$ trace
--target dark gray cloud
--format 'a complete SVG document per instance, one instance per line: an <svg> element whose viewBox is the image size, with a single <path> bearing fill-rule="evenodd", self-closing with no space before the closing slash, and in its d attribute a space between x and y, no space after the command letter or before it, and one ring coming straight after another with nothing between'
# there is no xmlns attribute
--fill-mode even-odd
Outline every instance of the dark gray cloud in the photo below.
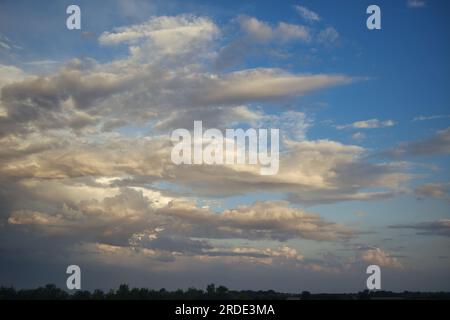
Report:
<svg viewBox="0 0 450 320"><path fill-rule="evenodd" d="M395 148L393 148L382 153L382 155L397 158L411 156L428 156L445 155L450 153L450 128L446 128L446 129L439 131L433 136L427 139L421 140L420 141L406 142L399 145Z"/></svg>
<svg viewBox="0 0 450 320"><path fill-rule="evenodd" d="M405 224L393 225L389 228L396 229L408 229L415 230L418 235L428 235L439 236L450 237L450 219L441 219L443 220L425 222L413 224Z"/></svg>
<svg viewBox="0 0 450 320"><path fill-rule="evenodd" d="M419 199L426 198L432 198L439 199L450 200L450 184L448 183L426 183L415 188L414 191L416 195Z"/></svg>

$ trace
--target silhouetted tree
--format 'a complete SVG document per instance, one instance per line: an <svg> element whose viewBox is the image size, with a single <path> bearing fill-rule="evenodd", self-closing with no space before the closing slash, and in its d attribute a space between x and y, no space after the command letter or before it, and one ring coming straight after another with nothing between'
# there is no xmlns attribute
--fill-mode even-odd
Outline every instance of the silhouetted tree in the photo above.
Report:
<svg viewBox="0 0 450 320"><path fill-rule="evenodd" d="M213 298L215 294L215 285L213 284L209 284L206 289L207 295L209 298Z"/></svg>
<svg viewBox="0 0 450 320"><path fill-rule="evenodd" d="M224 286L217 287L213 284L209 284L205 291L191 287L185 291L178 289L174 291L168 291L163 288L159 290L151 290L144 288L132 288L131 290L127 284L121 284L116 291L111 289L107 294L100 290L94 290L92 294L88 291L84 290L79 290L70 294L54 285L50 284L43 287L39 287L35 289L25 289L17 290L12 287L0 287L0 300L47 299L57 300L60 299L71 299L75 300L100 299L112 300L117 299L218 299L244 299L261 300L266 299L275 300L286 299L297 295L277 292L273 290L261 291L256 291L246 290L238 291L230 290ZM356 294L312 294L306 290L301 293L302 299L328 300L340 300L382 298L430 299L450 299L450 293L446 292L410 292L406 291L401 293L380 290L374 291L365 290Z"/></svg>
<svg viewBox="0 0 450 320"><path fill-rule="evenodd" d="M90 300L91 298L91 293L89 291L83 290L78 290L72 295L72 299L75 300Z"/></svg>
<svg viewBox="0 0 450 320"><path fill-rule="evenodd" d="M92 299L97 300L101 300L105 299L105 295L103 291L98 289L96 289L92 294L92 296L91 294Z"/></svg>
<svg viewBox="0 0 450 320"><path fill-rule="evenodd" d="M303 300L307 300L311 298L311 293L308 291L302 291L301 295L301 299Z"/></svg>
<svg viewBox="0 0 450 320"><path fill-rule="evenodd" d="M229 289L224 286L218 286L216 290L216 295L218 299L226 299L228 297L228 293Z"/></svg>
<svg viewBox="0 0 450 320"><path fill-rule="evenodd" d="M121 284L118 289L116 293L116 297L119 299L129 299L130 297L130 293L129 286L126 284Z"/></svg>

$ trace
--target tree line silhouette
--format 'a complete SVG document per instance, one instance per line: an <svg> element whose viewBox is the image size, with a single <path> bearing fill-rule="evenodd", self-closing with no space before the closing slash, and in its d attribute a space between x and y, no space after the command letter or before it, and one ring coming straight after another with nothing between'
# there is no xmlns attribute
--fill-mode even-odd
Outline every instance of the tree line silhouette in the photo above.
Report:
<svg viewBox="0 0 450 320"><path fill-rule="evenodd" d="M77 290L70 293L51 284L33 289L23 289L17 290L12 287L0 286L0 300L206 300L210 299L237 300L286 300L290 299L295 300L356 300L379 299L439 299L450 300L450 292L410 292L406 291L399 293L387 291L372 291L366 290L356 293L329 294L325 293L315 294L305 291L297 294L277 292L273 290L260 291L244 290L238 291L234 290L230 290L224 286L216 286L210 283L205 290L192 288L169 291L163 288L158 290L143 288L131 288L126 284L121 284L117 290L112 289L106 292L98 289L91 292L86 290Z"/></svg>

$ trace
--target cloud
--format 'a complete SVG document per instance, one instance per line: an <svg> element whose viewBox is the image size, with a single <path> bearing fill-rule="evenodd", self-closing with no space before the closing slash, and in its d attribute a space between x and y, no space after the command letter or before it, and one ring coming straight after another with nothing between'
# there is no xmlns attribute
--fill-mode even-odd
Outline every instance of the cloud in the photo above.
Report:
<svg viewBox="0 0 450 320"><path fill-rule="evenodd" d="M42 234L66 236L71 234L81 240L103 239L107 243L129 244L132 238L134 243L137 235L148 238L150 234L154 234L154 238L177 235L181 237L215 239L263 239L281 241L298 238L322 241L335 241L348 239L355 236L355 232L338 224L326 221L318 215L306 212L302 209L292 208L284 201L273 201L257 202L248 206L241 206L218 213L212 212L208 209L199 207L192 201L178 197L164 196L160 191L142 187L115 187L115 179L107 186L103 182L80 185L68 182L27 180L21 187L28 196L28 202L22 204L14 203L14 208L7 218L7 223L12 226L28 226L37 228Z"/></svg>
<svg viewBox="0 0 450 320"><path fill-rule="evenodd" d="M320 43L324 44L329 45L333 44L337 42L339 38L339 34L337 30L335 28L331 27L327 27L318 33L317 37L317 41Z"/></svg>
<svg viewBox="0 0 450 320"><path fill-rule="evenodd" d="M4 35L0 33L0 52L3 51L7 52L5 53L10 53L12 50L21 49L23 48L21 47L12 41L7 37Z"/></svg>
<svg viewBox="0 0 450 320"><path fill-rule="evenodd" d="M266 191L276 186L279 191L287 193L291 201L304 204L323 203L351 200L367 200L388 197L392 196L397 190L401 189L401 183L408 180L408 175L401 173L401 165L395 164L372 165L360 160L360 156L364 149L354 146L348 146L330 141L305 141L296 143L290 143L288 150L280 159L280 171L276 177L255 177L251 171L241 170L224 174L227 179L209 183L216 187L216 191L229 192L224 190L254 190ZM379 187L383 191L371 192L366 189ZM225 185L230 185L225 189ZM209 192L213 191L210 187Z"/></svg>
<svg viewBox="0 0 450 320"><path fill-rule="evenodd" d="M271 27L267 24L253 17L243 16L239 16L238 21L242 30L250 37L258 41L263 41L263 42L271 40L273 36L273 31Z"/></svg>
<svg viewBox="0 0 450 320"><path fill-rule="evenodd" d="M240 106L226 107L210 107L206 109L201 108L203 128L228 128L240 124L251 124L255 125L266 116L260 111L251 109L245 105ZM162 118L154 125L154 129L163 131L167 130L171 130L174 128L189 128L193 126L193 123L199 119L198 112L195 108L190 110L181 110L173 111L164 118Z"/></svg>
<svg viewBox="0 0 450 320"><path fill-rule="evenodd" d="M3 126L0 135L30 132L40 130L72 127L77 130L81 126L95 123L95 116L87 112L96 104L104 100L115 93L122 92L130 87L137 80L127 75L120 76L113 73L92 71L86 72L69 68L66 68L54 75L38 77L34 76L6 85L1 89L1 102L6 111L6 116L0 119Z"/></svg>
<svg viewBox="0 0 450 320"><path fill-rule="evenodd" d="M260 177L258 165L230 166L192 166L187 171L185 167L173 165L170 160L171 143L167 137L124 137L112 132L95 132L98 143L87 143L83 135L77 137L60 131L53 133L47 132L43 135L39 133L22 137L9 137L2 140L2 166L0 171L3 176L18 179L63 179L77 179L93 177L128 177L115 183L125 186L159 181L173 183L199 195L217 197L261 191L269 193L273 190L287 194L292 201L303 203L325 203L350 200L367 200L392 196L401 190L401 185L409 179L405 166L400 163L367 163L364 158L365 149L328 140L304 141L310 123L303 113L290 111L275 116L253 111L244 106L235 108L215 109L210 113L205 113L206 119L212 125L217 120L226 122L243 121L265 126L283 126L282 132L284 148L280 161L280 173L276 176ZM192 126L190 113L179 112L154 125L160 130L170 130L171 126L186 125ZM378 191L369 191L375 187Z"/></svg>
<svg viewBox="0 0 450 320"><path fill-rule="evenodd" d="M280 21L277 27L272 27L268 24L253 17L243 16L239 16L237 20L243 32L252 40L259 42L279 41L286 42L298 40L305 42L309 42L311 39L310 31L306 26L291 24Z"/></svg>
<svg viewBox="0 0 450 320"><path fill-rule="evenodd" d="M400 262L397 258L392 256L388 253L379 248L374 248L362 252L360 257L363 262L375 264L381 267L392 268L403 268L402 264Z"/></svg>
<svg viewBox="0 0 450 320"><path fill-rule="evenodd" d="M284 60L291 55L288 51L290 47L298 45L312 45L316 36L314 30L309 27L299 24L288 23L281 21L275 24L270 24L257 18L244 15L240 15L234 20L235 24L231 25L234 31L236 24L238 28L231 38L232 39L229 43L225 43L218 51L214 64L216 68L220 70L233 66L244 64L247 59L264 57L266 59L280 59ZM321 37L325 40L325 34Z"/></svg>
<svg viewBox="0 0 450 320"><path fill-rule="evenodd" d="M6 85L2 89L2 111L0 135L15 134L28 134L43 130L60 130L68 127L78 134L82 131L95 132L99 129L108 132L126 125L144 125L153 118L161 127L177 123L171 120L182 104L191 117L209 114L215 109L231 120L236 117L238 108L244 104L296 97L333 86L348 84L356 80L346 75L306 74L292 74L282 69L264 68L246 69L228 73L216 73L210 70L209 63L216 55L215 46L218 29L209 18L181 15L173 17L154 17L142 24L119 28L112 32L102 34L99 40L107 44L123 43L129 46L130 56L101 64L89 58L71 60L57 71L46 76L31 76ZM282 41L304 36L303 29L298 26L280 23L278 27L283 31L278 38ZM223 106L232 106L232 110L219 109Z"/></svg>
<svg viewBox="0 0 450 320"><path fill-rule="evenodd" d="M306 27L293 24L289 24L284 22L280 22L275 32L277 35L275 36L279 36L281 40L286 42L294 40L302 40L306 42L310 41L311 37L309 33L309 31Z"/></svg>
<svg viewBox="0 0 450 320"><path fill-rule="evenodd" d="M409 229L416 230L418 235L428 235L439 236L450 237L450 219L441 219L443 220L432 221L413 224L405 224L393 225L389 228L396 229Z"/></svg>
<svg viewBox="0 0 450 320"><path fill-rule="evenodd" d="M363 133L361 132L357 132L352 134L351 138L356 141L361 141L365 139L366 137L367 136Z"/></svg>
<svg viewBox="0 0 450 320"><path fill-rule="evenodd" d="M313 126L313 120L308 117L304 112L290 110L276 115L270 114L265 114L261 116L259 120L258 127L279 128L282 135L282 139L292 140L297 141L301 141L306 139L306 134L309 129Z"/></svg>
<svg viewBox="0 0 450 320"><path fill-rule="evenodd" d="M427 6L426 1L420 0L408 0L407 2L407 6L411 8L421 8Z"/></svg>
<svg viewBox="0 0 450 320"><path fill-rule="evenodd" d="M429 138L422 140L401 143L398 147L386 151L382 154L392 157L419 156L426 156L445 155L450 153L450 128L446 128L446 129L438 131L435 135Z"/></svg>
<svg viewBox="0 0 450 320"><path fill-rule="evenodd" d="M127 270L142 269L146 272L196 270L215 266L239 268L249 266L254 274L254 263L317 272L340 272L345 264L336 262L334 258L308 259L301 248L304 240L344 245L361 233L297 206L348 201L363 201L390 197L400 192L410 177L404 163L367 161L365 148L329 140L307 140L307 133L314 123L308 114L294 106L268 113L267 105L292 99L332 87L351 84L358 79L342 74L303 74L277 68L234 68L230 71L219 71L213 66L227 40L222 31L210 18L190 15L154 17L140 24L119 27L101 34L99 40L108 57L116 51L111 46L125 46L129 53L102 63L86 57L62 62L58 69L42 75L34 75L12 66L0 66L0 76L2 87L0 122L0 224L1 250L9 257L27 257L43 264L43 257L69 257L99 266L119 266ZM282 127L282 149L280 172L275 176L260 176L258 166L175 166L170 159L171 144L167 132L176 128L190 128L194 120L201 119L207 127L244 126ZM238 34L241 40L257 46L276 44L309 43L314 39L310 29L304 26L282 22L271 25L255 18L242 17L237 20L244 35ZM254 192L263 192L269 200L213 210L198 204L230 196L252 197ZM328 42L336 38L331 29L318 37ZM42 252L42 256L35 258L35 252ZM286 201L270 201L282 197Z"/></svg>
<svg viewBox="0 0 450 320"><path fill-rule="evenodd" d="M430 116L419 116L415 117L412 121L414 122L421 121L426 121L433 120L437 119L450 118L450 115L432 115Z"/></svg>
<svg viewBox="0 0 450 320"><path fill-rule="evenodd" d="M12 66L4 65L0 64L0 89L6 85L7 84L14 82L19 81L25 78L27 74L22 70L21 69L14 66Z"/></svg>
<svg viewBox="0 0 450 320"><path fill-rule="evenodd" d="M379 128L395 126L396 122L392 120L389 120L381 121L377 119L369 119L371 120L358 121L345 125L339 125L335 127L338 129L372 129Z"/></svg>
<svg viewBox="0 0 450 320"><path fill-rule="evenodd" d="M314 91L334 86L348 84L352 82L352 78L342 75L295 75L283 72L276 69L255 69L251 70L244 70L228 74L224 76L205 83L205 88L193 98L202 103L217 103L221 104L240 103L245 103L251 101L257 101L270 100L295 96L301 96Z"/></svg>
<svg viewBox="0 0 450 320"><path fill-rule="evenodd" d="M288 246L284 245L276 249L268 248L237 247L227 248L215 248L207 249L203 251L204 254L209 256L224 257L244 257L252 259L257 261L262 259L262 262L270 264L273 263L274 259L284 259L301 261L305 258L302 255L298 254L297 250Z"/></svg>
<svg viewBox="0 0 450 320"><path fill-rule="evenodd" d="M297 5L294 6L294 7L298 14L305 20L309 22L317 22L321 20L320 16L315 12L303 6Z"/></svg>
<svg viewBox="0 0 450 320"><path fill-rule="evenodd" d="M188 44L193 44L197 42L211 41L218 35L219 31L218 27L208 18L189 15L181 15L177 16L164 16L154 17L143 23L131 26L121 27L116 28L111 32L105 32L100 35L99 40L102 45L115 45L123 43L130 44L135 44L141 40L150 41L157 48L161 50L166 54L175 53L186 48Z"/></svg>
<svg viewBox="0 0 450 320"><path fill-rule="evenodd" d="M450 183L426 183L415 188L414 192L418 198L430 198L443 199L450 200Z"/></svg>
<svg viewBox="0 0 450 320"><path fill-rule="evenodd" d="M279 41L286 42L296 40L301 40L307 43L311 42L315 38L318 43L329 45L336 43L339 38L339 32L333 27L327 27L314 35L313 32L310 28L300 25L290 24L284 22L280 22L277 27L272 27L268 24L253 17L243 16L239 16L238 21L242 30L246 33L249 38L259 42ZM304 6L294 5L294 8L299 15L308 23L314 23L322 20L318 14Z"/></svg>
<svg viewBox="0 0 450 320"><path fill-rule="evenodd" d="M189 227L183 224L170 226L176 229L177 233L182 232L186 227L197 237L222 238L269 239L283 241L294 238L300 238L321 241L327 241L347 239L355 235L352 231L337 224L326 222L317 215L307 213L302 210L288 207L287 202L279 201L271 201L257 202L250 206L240 206L234 209L225 210L220 214L214 214L204 209L200 209L187 202L173 201L167 207L160 210L162 214L180 219L185 222L190 222Z"/></svg>

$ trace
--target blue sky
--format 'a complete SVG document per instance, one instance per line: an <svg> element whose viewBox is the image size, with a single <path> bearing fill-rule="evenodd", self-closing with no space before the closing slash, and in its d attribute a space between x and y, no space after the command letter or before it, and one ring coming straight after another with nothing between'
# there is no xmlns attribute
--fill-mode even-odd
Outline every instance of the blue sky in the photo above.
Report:
<svg viewBox="0 0 450 320"><path fill-rule="evenodd" d="M381 30L366 29L366 9L373 1L257 1L109 1L80 1L82 30L67 30L65 25L67 1L7 1L0 3L0 143L3 154L0 228L4 229L0 238L12 245L5 245L7 271L0 275L0 283L28 286L49 282L63 283L57 272L71 259L91 270L87 287L111 287L119 276L134 285L177 287L214 282L251 288L272 287L289 291L302 286L311 291L349 291L364 288L365 266L371 263L382 265L387 290L450 290L449 226L450 180L449 162L450 144L450 62L450 23L445 15L450 7L447 1L418 0L376 1L381 10ZM178 124L192 129L191 118L224 128L278 126L284 134L279 176L265 179L228 168L174 168L167 164L165 140ZM48 263L44 260L55 255L59 258L25 280L19 280L22 271ZM304 89L297 80L314 81L317 74L324 77L314 89ZM248 275L265 271L276 280L260 283ZM232 88L245 88L261 81L255 90L242 98ZM91 276L106 266L111 269L100 281ZM285 86L263 86L274 79L285 81ZM24 258L25 252L42 250L42 256ZM181 273L193 275L191 280L178 278ZM205 99L219 93L222 99ZM194 24L199 34L188 29ZM129 239L140 238L139 245ZM176 275L179 283L169 280Z"/></svg>

